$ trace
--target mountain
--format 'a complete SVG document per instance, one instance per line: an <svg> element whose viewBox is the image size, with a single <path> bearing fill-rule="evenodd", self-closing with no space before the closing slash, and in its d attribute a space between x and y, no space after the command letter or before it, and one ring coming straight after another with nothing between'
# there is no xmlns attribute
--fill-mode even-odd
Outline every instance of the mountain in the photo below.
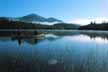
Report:
<svg viewBox="0 0 108 72"><path fill-rule="evenodd" d="M59 23L51 25L47 25L38 23L30 23L26 22L18 21L9 20L8 18L2 17L0 19L0 29L52 29L65 30L77 30L79 27L79 25L66 23Z"/></svg>
<svg viewBox="0 0 108 72"><path fill-rule="evenodd" d="M52 17L48 18L45 18L36 14L30 14L25 16L19 17L0 17L0 29L9 29L7 28L12 29L16 29L20 28L21 29L61 29L66 30L64 29L69 30L74 29L75 30L79 28L79 25L75 24L65 23L62 21L58 19Z"/></svg>
<svg viewBox="0 0 108 72"><path fill-rule="evenodd" d="M64 22L62 21L57 19L52 17L51 17L46 20L49 22Z"/></svg>
<svg viewBox="0 0 108 72"><path fill-rule="evenodd" d="M20 21L29 22L33 23L31 22L35 23L39 22L37 23L42 22L48 22L49 23L56 22L60 23L64 21L62 21L52 17L48 18L45 18L36 14L30 14L22 17L16 18L19 19Z"/></svg>
<svg viewBox="0 0 108 72"><path fill-rule="evenodd" d="M45 18L40 16L36 14L31 14L21 17L19 17L19 20L22 21L28 21L26 22L30 21L29 22L35 21L40 22L43 22L47 20Z"/></svg>

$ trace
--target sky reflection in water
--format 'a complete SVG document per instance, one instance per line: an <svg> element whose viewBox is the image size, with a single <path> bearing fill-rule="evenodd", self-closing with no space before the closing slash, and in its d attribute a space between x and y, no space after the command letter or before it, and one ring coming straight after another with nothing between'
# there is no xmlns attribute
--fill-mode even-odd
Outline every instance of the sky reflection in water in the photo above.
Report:
<svg viewBox="0 0 108 72"><path fill-rule="evenodd" d="M98 32L98 35L94 33L83 33L79 32L77 33L71 32L67 34L63 33L51 33L47 32L44 38L36 39L33 38L27 39L26 38L21 40L21 42L20 40L16 38L17 39L7 38L7 37L5 38L1 37L0 42L0 53L2 53L6 55L8 54L8 56L23 55L25 59L33 60L37 59L42 62L40 63L51 65L61 65L67 68L68 66L70 71L71 70L72 72L72 68L73 66L73 72L75 72L74 67L75 68L76 67L80 70L80 67L82 67L81 71L82 71L87 72L87 71L89 68L89 71L88 72L95 72L98 70L98 72L107 72L108 62L107 57L108 59L108 38L105 32L105 37L103 34L99 34ZM80 72L80 71L76 71L76 72ZM63 68L62 68L63 70L65 69ZM18 43L20 42L20 44ZM26 57L28 58L25 58Z"/></svg>

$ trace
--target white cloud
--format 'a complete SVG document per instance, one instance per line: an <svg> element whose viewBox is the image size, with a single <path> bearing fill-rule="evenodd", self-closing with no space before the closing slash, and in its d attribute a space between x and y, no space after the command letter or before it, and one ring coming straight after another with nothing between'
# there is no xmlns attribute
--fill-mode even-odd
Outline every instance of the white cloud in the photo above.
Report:
<svg viewBox="0 0 108 72"><path fill-rule="evenodd" d="M55 22L57 21L53 22L42 22L32 21L32 23L38 23L46 25L53 25L57 23L61 23L59 22Z"/></svg>
<svg viewBox="0 0 108 72"><path fill-rule="evenodd" d="M82 18L83 19L79 18L81 19L74 19L71 21L68 22L70 23L74 23L82 25L90 24L88 23L92 22L100 23L104 22L108 22L108 18L90 18L86 19Z"/></svg>

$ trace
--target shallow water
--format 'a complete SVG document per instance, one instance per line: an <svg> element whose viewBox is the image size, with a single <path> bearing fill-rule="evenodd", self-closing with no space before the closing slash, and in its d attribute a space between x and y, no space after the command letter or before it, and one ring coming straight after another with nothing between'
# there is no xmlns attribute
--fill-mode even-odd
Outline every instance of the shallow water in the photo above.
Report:
<svg viewBox="0 0 108 72"><path fill-rule="evenodd" d="M108 72L108 32L106 31L71 31L73 30L69 31L65 30L66 31L60 31L56 30L54 31L48 30L46 31L42 30L39 32L43 32L45 34L44 37L41 37L37 38L34 36L30 38L20 38L8 36L0 36L0 72L2 71L3 72Z"/></svg>

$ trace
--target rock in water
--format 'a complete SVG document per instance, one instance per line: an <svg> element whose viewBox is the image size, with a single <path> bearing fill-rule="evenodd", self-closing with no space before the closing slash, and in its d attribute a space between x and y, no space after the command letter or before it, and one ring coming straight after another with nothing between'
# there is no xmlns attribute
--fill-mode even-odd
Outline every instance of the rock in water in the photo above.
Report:
<svg viewBox="0 0 108 72"><path fill-rule="evenodd" d="M57 64L58 63L57 59L50 59L48 62L48 64Z"/></svg>

